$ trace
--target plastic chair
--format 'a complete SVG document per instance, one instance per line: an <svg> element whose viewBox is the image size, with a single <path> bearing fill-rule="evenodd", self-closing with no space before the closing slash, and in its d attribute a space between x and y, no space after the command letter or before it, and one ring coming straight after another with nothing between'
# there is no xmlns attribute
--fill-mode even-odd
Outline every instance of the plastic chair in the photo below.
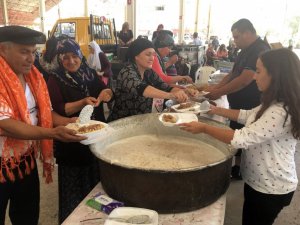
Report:
<svg viewBox="0 0 300 225"><path fill-rule="evenodd" d="M233 67L234 63L232 62L225 61L219 60L214 60L214 68L215 66L216 70L220 70L222 69L231 71Z"/></svg>
<svg viewBox="0 0 300 225"><path fill-rule="evenodd" d="M213 67L209 66L202 66L204 67L200 67L196 72L195 77L195 83L203 84L207 84L209 79L210 75L216 71L217 70Z"/></svg>

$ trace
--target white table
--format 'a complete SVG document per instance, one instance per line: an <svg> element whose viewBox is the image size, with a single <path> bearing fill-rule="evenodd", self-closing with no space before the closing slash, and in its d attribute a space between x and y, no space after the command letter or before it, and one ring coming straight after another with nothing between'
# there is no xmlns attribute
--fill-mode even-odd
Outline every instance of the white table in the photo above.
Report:
<svg viewBox="0 0 300 225"><path fill-rule="evenodd" d="M217 201L206 207L201 209L186 213L168 214L159 214L159 225L223 225L224 221L226 201L226 196L224 193ZM107 216L107 215L94 209L90 207L85 205L86 201L97 193L99 192L104 193L101 183L98 183L96 186L63 223L63 225L103 225Z"/></svg>

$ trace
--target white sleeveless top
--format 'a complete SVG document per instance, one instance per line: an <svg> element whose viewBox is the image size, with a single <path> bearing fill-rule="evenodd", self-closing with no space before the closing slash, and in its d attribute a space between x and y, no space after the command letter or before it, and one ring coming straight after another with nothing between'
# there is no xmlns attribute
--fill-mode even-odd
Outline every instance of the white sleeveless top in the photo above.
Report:
<svg viewBox="0 0 300 225"><path fill-rule="evenodd" d="M27 109L30 113L30 117L32 125L37 125L38 121L37 115L38 111L34 97L27 83L26 82L25 91L25 95L27 103ZM0 136L0 158L2 155L2 151L4 143L4 142L6 138L5 136ZM2 116L1 115L0 120L7 119L10 117L6 116Z"/></svg>

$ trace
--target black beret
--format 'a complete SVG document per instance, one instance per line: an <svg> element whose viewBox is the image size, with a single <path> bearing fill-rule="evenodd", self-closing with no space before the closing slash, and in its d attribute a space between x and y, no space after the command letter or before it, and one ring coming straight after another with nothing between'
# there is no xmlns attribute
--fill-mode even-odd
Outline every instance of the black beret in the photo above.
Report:
<svg viewBox="0 0 300 225"><path fill-rule="evenodd" d="M21 26L3 26L5 27L0 27L0 42L12 42L25 45L41 44L45 44L46 38L44 34L38 31L28 28Z"/></svg>
<svg viewBox="0 0 300 225"><path fill-rule="evenodd" d="M146 49L151 48L155 49L152 43L152 42L147 39L143 38L139 38L135 40L130 44L130 45L127 52L127 58L132 61L134 61L135 57L136 56L140 54L140 53Z"/></svg>

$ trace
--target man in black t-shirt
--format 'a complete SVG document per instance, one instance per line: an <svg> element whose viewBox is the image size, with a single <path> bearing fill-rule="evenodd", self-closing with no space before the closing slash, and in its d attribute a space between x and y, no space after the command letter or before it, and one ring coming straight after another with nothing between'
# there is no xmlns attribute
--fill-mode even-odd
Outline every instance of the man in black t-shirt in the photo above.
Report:
<svg viewBox="0 0 300 225"><path fill-rule="evenodd" d="M227 95L229 105L231 109L250 109L260 105L260 94L255 81L253 78L256 70L256 62L260 53L270 49L269 45L263 41L260 37L257 36L256 31L251 22L246 19L241 19L233 24L231 30L236 46L241 49L241 51L238 56L232 70L218 85L207 88L210 93L206 96L211 99L217 99L223 95ZM233 129L239 129L244 126L234 121L230 121L230 127ZM236 157L236 165L233 169L234 177L238 172L239 174L238 167L240 159Z"/></svg>

